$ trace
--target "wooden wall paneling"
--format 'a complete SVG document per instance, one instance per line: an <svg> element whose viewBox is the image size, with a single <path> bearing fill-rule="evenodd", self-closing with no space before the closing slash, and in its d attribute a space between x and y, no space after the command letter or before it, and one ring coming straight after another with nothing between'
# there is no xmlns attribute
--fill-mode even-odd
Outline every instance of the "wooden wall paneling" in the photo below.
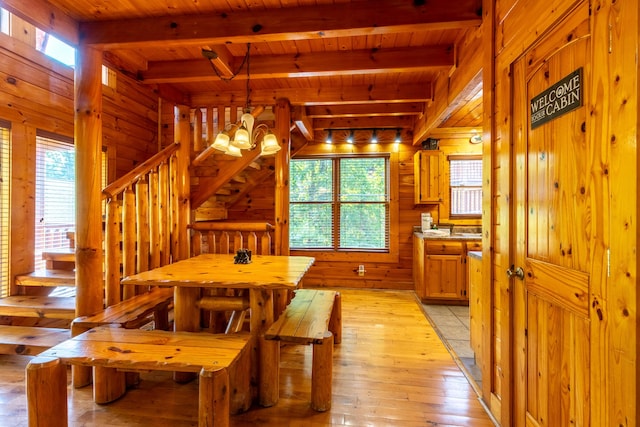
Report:
<svg viewBox="0 0 640 427"><path fill-rule="evenodd" d="M492 402L491 396L494 390L499 393L498 384L495 375L496 354L495 347L496 337L495 323L500 317L495 315L496 299L493 291L496 287L492 265L494 261L496 218L497 213L495 191L495 178L493 149L496 137L494 116L494 110L496 94L495 87L496 76L495 63L495 10L497 2L490 0L483 0L482 5L482 110L483 114L482 123L482 191L484 195L482 199L482 242L481 283L483 306L480 314L483 332L480 344L482 348L482 387L481 398L495 417L499 419L499 411Z"/></svg>
<svg viewBox="0 0 640 427"><path fill-rule="evenodd" d="M595 149L592 173L596 178L592 191L600 211L592 213L592 230L596 239L590 301L591 313L592 355L591 400L598 403L591 411L591 425L639 425L640 419L639 410L640 373L638 369L639 329L638 305L639 299L637 270L638 262L638 113L638 96L639 80L637 63L628 52L637 51L639 42L638 28L639 10L638 2L617 2L609 0L592 10L592 30L593 80L587 90L594 94L589 110L595 118L589 125L588 134Z"/></svg>
<svg viewBox="0 0 640 427"><path fill-rule="evenodd" d="M11 212L10 225L11 241L9 257L9 277L12 278L16 275L31 272L34 268L34 259L33 250L35 243L35 198L31 197L35 192L36 146L36 132L34 128L13 122L10 137L11 145L11 198L10 203L12 207ZM16 295L18 291L13 280L10 280L9 295Z"/></svg>

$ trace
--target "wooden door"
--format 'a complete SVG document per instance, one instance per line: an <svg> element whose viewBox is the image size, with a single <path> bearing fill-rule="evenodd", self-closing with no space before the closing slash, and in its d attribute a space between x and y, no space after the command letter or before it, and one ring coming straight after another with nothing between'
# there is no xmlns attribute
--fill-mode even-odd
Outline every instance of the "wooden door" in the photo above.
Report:
<svg viewBox="0 0 640 427"><path fill-rule="evenodd" d="M589 94L584 91L590 76L590 53L589 12L586 6L575 10L558 28L563 29L548 34L512 66L514 96L512 105L514 152L512 164L515 178L513 220L516 225L512 242L515 252L514 265L508 273L513 277L514 298L513 325L515 348L514 420L518 426L589 426L591 358L590 354L589 299L590 273L593 264L594 244L591 217L598 209L594 204L596 188L592 172L594 148L587 136L589 115L586 107ZM572 104L575 108L562 110Z"/></svg>

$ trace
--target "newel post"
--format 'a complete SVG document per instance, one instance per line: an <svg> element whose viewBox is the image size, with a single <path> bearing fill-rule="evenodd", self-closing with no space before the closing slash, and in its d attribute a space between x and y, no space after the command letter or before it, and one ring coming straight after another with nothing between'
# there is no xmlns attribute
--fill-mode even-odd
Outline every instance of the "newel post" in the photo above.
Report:
<svg viewBox="0 0 640 427"><path fill-rule="evenodd" d="M90 314L103 308L102 240L101 187L102 118L102 51L81 44L76 51L75 84L75 116L74 137L76 153L76 227L75 235L76 245L76 316Z"/></svg>

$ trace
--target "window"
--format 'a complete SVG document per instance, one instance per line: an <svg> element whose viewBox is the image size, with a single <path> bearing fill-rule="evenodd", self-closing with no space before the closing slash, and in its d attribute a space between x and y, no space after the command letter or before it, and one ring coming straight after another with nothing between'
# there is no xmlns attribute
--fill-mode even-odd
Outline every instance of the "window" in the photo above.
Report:
<svg viewBox="0 0 640 427"><path fill-rule="evenodd" d="M35 266L36 270L45 268L45 262L42 258L42 252L52 248L69 247L69 242L66 233L75 231L75 151L71 140L56 136L50 135L43 136L40 132L36 139L36 195L35 200L36 206L35 221Z"/></svg>
<svg viewBox="0 0 640 427"><path fill-rule="evenodd" d="M75 65L75 48L65 43L54 36L47 33L39 29L36 29L36 49L50 57L64 64L73 68Z"/></svg>
<svg viewBox="0 0 640 427"><path fill-rule="evenodd" d="M1 32L8 35L10 34L10 28L9 24L10 22L9 17L9 13L6 9L0 8L0 32Z"/></svg>
<svg viewBox="0 0 640 427"><path fill-rule="evenodd" d="M9 129L9 125L0 121L0 297L7 297L9 290L9 235L10 213L10 152Z"/></svg>
<svg viewBox="0 0 640 427"><path fill-rule="evenodd" d="M482 159L478 156L449 156L450 188L450 217L480 217L482 212Z"/></svg>
<svg viewBox="0 0 640 427"><path fill-rule="evenodd" d="M372 156L370 157L325 157L296 159L291 161L290 188L290 247L294 249L377 251L389 252L389 158L385 156Z"/></svg>

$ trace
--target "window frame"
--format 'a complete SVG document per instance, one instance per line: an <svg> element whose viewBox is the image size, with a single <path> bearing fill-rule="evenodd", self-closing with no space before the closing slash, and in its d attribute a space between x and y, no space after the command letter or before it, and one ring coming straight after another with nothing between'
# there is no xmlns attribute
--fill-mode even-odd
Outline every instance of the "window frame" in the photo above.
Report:
<svg viewBox="0 0 640 427"><path fill-rule="evenodd" d="M355 151L350 153L309 155L297 157L296 159L304 159L358 157L368 156L379 157L388 157L387 177L388 193L388 212L389 230L387 238L388 240L388 250L382 251L376 250L342 249L337 251L331 250L307 249L290 249L291 255L298 255L313 256L319 261L351 261L358 259L365 255L368 262L395 263L399 262L399 238L398 234L399 226L399 203L398 176L399 164L397 152L391 152L359 153Z"/></svg>
<svg viewBox="0 0 640 427"><path fill-rule="evenodd" d="M332 185L332 199L329 201L311 201L293 202L289 201L290 206L295 204L306 205L312 204L331 205L331 220L332 246L320 248L293 248L293 250L331 252L336 253L341 252L374 253L389 253L391 236L391 227L390 214L391 196L390 157L388 153L372 153L367 155L353 155L355 154L303 156L291 160L291 162L307 160L331 160L332 164L332 175L331 179ZM355 248L342 246L341 237L342 224L340 219L343 205L364 205L375 204L384 206L386 217L386 233L384 237L385 244L385 248ZM342 160L349 159L366 159L376 158L384 160L385 174L385 200L376 202L368 201L364 201L342 200L340 191L341 183L341 172Z"/></svg>
<svg viewBox="0 0 640 427"><path fill-rule="evenodd" d="M482 216L482 211L478 214L452 214L452 192L454 187L451 186L451 162L454 161L473 160L482 162L482 155L469 154L465 155L459 154L461 155L451 155L447 156L447 163L446 161L447 172L446 176L448 189L446 193L446 210L449 220L481 220ZM482 193L482 182L477 187ZM480 178L482 181L482 176ZM476 186L472 187L476 188Z"/></svg>

